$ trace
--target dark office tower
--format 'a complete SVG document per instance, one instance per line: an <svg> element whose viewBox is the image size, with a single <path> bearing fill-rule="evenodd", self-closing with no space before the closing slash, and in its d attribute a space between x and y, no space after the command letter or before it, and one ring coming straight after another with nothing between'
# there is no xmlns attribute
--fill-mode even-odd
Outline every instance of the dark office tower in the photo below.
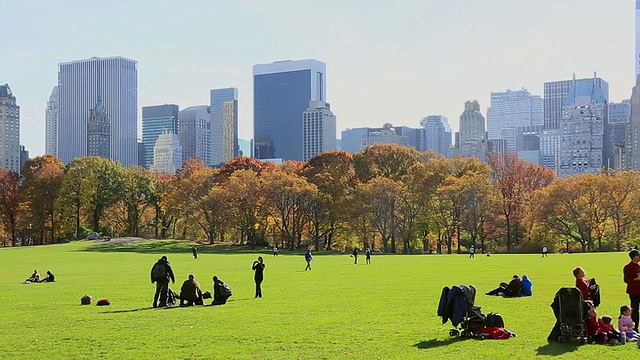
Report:
<svg viewBox="0 0 640 360"><path fill-rule="evenodd" d="M153 152L154 146L160 135L169 130L172 134L179 134L179 106L172 104L164 104L166 105L148 106L142 108L142 141L144 160L140 162L145 168L149 169L154 161L154 156Z"/></svg>
<svg viewBox="0 0 640 360"><path fill-rule="evenodd" d="M98 96L98 99L93 109L90 110L90 114L87 126L87 156L97 156L105 158L110 158L110 144L111 136L110 123L108 118L106 109L103 106L100 96Z"/></svg>
<svg viewBox="0 0 640 360"><path fill-rule="evenodd" d="M303 160L303 129L302 116L312 100L326 101L325 95L326 83L326 65L319 61L310 59L295 61L281 61L268 64L259 64L253 66L254 82L254 157L260 159L281 158L285 160Z"/></svg>
<svg viewBox="0 0 640 360"><path fill-rule="evenodd" d="M637 79L636 84L633 88L630 101L631 105L631 117L628 128L626 145L625 149L626 165L626 169L640 171L640 74Z"/></svg>
<svg viewBox="0 0 640 360"><path fill-rule="evenodd" d="M235 158L239 154L238 135L238 92L237 88L224 88L220 89L211 89L210 94L211 130L211 165L216 166L221 165Z"/></svg>
<svg viewBox="0 0 640 360"><path fill-rule="evenodd" d="M20 108L17 104L16 98L13 94L8 84L0 85L0 168L4 168L12 172L20 173Z"/></svg>

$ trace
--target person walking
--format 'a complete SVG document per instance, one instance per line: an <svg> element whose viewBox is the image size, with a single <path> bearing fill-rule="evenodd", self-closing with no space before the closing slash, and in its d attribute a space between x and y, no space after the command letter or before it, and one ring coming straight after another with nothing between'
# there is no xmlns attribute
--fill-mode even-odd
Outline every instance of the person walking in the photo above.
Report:
<svg viewBox="0 0 640 360"><path fill-rule="evenodd" d="M276 257L280 254L278 254L279 252L278 248L275 244L273 247L273 256Z"/></svg>
<svg viewBox="0 0 640 360"><path fill-rule="evenodd" d="M151 282L156 284L156 291L154 295L153 306L155 308L159 306L163 307L167 306L167 302L169 294L169 283L170 279L175 284L175 278L170 264L168 261L167 256L162 256L153 266L151 270Z"/></svg>
<svg viewBox="0 0 640 360"><path fill-rule="evenodd" d="M632 310L631 316L634 323L634 331L638 331L638 327L640 306L640 251L635 249L631 249L628 254L631 260L623 267L624 282L627 284L626 291L629 297Z"/></svg>
<svg viewBox="0 0 640 360"><path fill-rule="evenodd" d="M194 246L193 248L192 246L192 254L195 260L196 258L197 260L198 254L198 248Z"/></svg>
<svg viewBox="0 0 640 360"><path fill-rule="evenodd" d="M475 256L475 246L472 244L469 249L469 258L474 258Z"/></svg>
<svg viewBox="0 0 640 360"><path fill-rule="evenodd" d="M548 248L545 246L543 246L542 249L542 257L548 257Z"/></svg>
<svg viewBox="0 0 640 360"><path fill-rule="evenodd" d="M305 260L307 264L304 271L309 270L311 271L311 262L313 259L313 257L310 249L308 249L305 254Z"/></svg>
<svg viewBox="0 0 640 360"><path fill-rule="evenodd" d="M371 264L371 248L367 248L365 253L366 257L366 264Z"/></svg>
<svg viewBox="0 0 640 360"><path fill-rule="evenodd" d="M264 277L263 273L266 266L263 261L263 259L260 255L257 260L253 262L252 269L255 273L254 276L254 280L256 285L255 298L262 298L261 284L263 281Z"/></svg>
<svg viewBox="0 0 640 360"><path fill-rule="evenodd" d="M356 246L353 250L352 255L354 259L354 264L357 264L358 254L359 254L359 250Z"/></svg>

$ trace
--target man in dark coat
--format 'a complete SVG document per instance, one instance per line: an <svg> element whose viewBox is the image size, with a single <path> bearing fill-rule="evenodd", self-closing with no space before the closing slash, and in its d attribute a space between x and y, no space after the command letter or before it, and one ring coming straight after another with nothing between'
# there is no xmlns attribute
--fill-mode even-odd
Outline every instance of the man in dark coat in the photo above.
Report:
<svg viewBox="0 0 640 360"><path fill-rule="evenodd" d="M231 295L231 289L221 280L217 276L213 276L213 280L214 298L212 305L220 305L225 304L227 300Z"/></svg>
<svg viewBox="0 0 640 360"><path fill-rule="evenodd" d="M200 285L195 279L195 277L193 274L189 274L188 279L184 281L181 288L180 299L180 306L184 306L203 305L202 292Z"/></svg>
<svg viewBox="0 0 640 360"><path fill-rule="evenodd" d="M159 306L163 307L167 306L167 301L169 294L169 283L170 279L175 284L175 279L174 274L166 256L162 256L153 266L151 272L151 282L156 284L156 291L154 295L153 307L155 308ZM164 271L160 271L161 268Z"/></svg>

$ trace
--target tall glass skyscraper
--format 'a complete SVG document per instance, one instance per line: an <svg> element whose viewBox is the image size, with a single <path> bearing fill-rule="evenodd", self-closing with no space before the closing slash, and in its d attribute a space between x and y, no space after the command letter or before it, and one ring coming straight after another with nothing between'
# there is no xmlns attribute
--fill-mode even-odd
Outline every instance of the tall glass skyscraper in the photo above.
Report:
<svg viewBox="0 0 640 360"><path fill-rule="evenodd" d="M221 89L211 89L210 94L211 130L211 165L215 166L223 164L238 156L239 151L238 138L238 92L237 88L225 88Z"/></svg>
<svg viewBox="0 0 640 360"><path fill-rule="evenodd" d="M126 167L138 164L137 129L137 65L136 61L122 57L100 58L94 57L90 59L59 63L58 84L59 97L58 124L58 157L65 163L87 155L87 131L88 111L95 105L98 98L102 98L103 105L109 117L111 134L110 158Z"/></svg>
<svg viewBox="0 0 640 360"><path fill-rule="evenodd" d="M179 106L172 104L163 104L165 105L147 106L142 108L142 143L144 155L144 159L140 162L145 168L150 169L154 161L154 156L153 152L154 146L160 135L168 131L176 135L179 135Z"/></svg>
<svg viewBox="0 0 640 360"><path fill-rule="evenodd" d="M450 146L452 141L452 131L448 123L448 119L444 116L440 115L429 115L421 120L421 125L425 130L425 150L431 150L446 156L448 155Z"/></svg>
<svg viewBox="0 0 640 360"><path fill-rule="evenodd" d="M302 114L308 108L310 101L315 100L326 101L326 65L320 61L309 59L294 61L281 61L268 64L258 64L253 66L254 82L254 157L259 159L280 158L287 160L303 160L303 137Z"/></svg>

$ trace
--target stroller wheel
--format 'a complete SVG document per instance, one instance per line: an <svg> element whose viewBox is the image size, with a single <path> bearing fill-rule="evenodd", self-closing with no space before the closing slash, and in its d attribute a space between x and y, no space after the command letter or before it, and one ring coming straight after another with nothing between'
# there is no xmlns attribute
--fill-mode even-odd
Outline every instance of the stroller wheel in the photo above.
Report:
<svg viewBox="0 0 640 360"><path fill-rule="evenodd" d="M558 339L558 343L563 343L565 342L565 338L561 336L559 336Z"/></svg>
<svg viewBox="0 0 640 360"><path fill-rule="evenodd" d="M584 345L588 343L588 338L584 337L581 337L580 340L581 344Z"/></svg>
<svg viewBox="0 0 640 360"><path fill-rule="evenodd" d="M450 330L449 335L452 336L457 336L461 333L457 330L455 329L451 329L453 330Z"/></svg>

